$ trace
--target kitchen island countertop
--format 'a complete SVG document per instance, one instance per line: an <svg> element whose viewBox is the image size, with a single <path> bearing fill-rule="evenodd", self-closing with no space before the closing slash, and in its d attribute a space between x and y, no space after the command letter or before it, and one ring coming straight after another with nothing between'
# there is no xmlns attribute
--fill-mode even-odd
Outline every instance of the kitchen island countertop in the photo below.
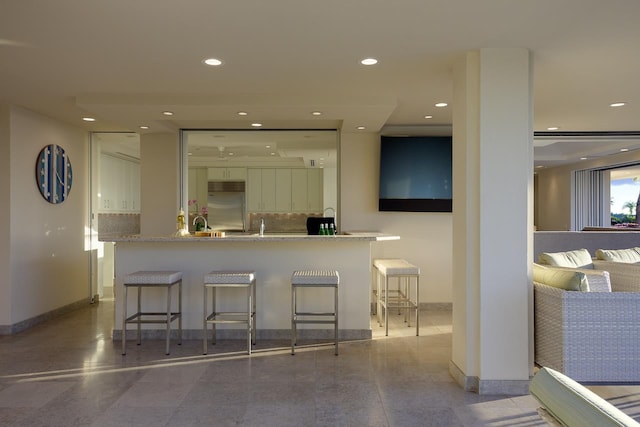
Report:
<svg viewBox="0 0 640 427"><path fill-rule="evenodd" d="M257 233L253 234L237 233L230 233L222 237L197 237L193 235L185 236L177 236L173 235L163 236L129 235L123 235L101 236L99 240L113 242L212 242L262 242L289 241L295 242L304 241L312 241L316 242L329 241L378 241L397 240L401 237L377 232L363 232L346 232L342 234L331 236L309 235L301 233L265 233L262 237Z"/></svg>

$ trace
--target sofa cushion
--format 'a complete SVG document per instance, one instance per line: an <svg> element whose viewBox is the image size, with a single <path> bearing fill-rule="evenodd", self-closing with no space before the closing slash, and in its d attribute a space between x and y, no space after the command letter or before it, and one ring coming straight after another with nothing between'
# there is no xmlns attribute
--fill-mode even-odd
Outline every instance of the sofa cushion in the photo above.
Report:
<svg viewBox="0 0 640 427"><path fill-rule="evenodd" d="M533 266L533 280L539 283L569 291L579 291L588 292L590 291L587 277L585 273L577 271L559 269L555 268L550 268L534 263Z"/></svg>
<svg viewBox="0 0 640 427"><path fill-rule="evenodd" d="M558 267L581 268L589 268L593 269L592 258L587 249L581 249L577 250L551 253L541 253L537 261L541 264L545 264Z"/></svg>
<svg viewBox="0 0 640 427"><path fill-rule="evenodd" d="M607 401L570 378L552 369L543 367L536 374L530 382L530 394L540 402L549 414L566 426L597 426L601 427L612 426L636 426L640 425L634 420Z"/></svg>
<svg viewBox="0 0 640 427"><path fill-rule="evenodd" d="M596 258L600 260L608 261L613 262L632 263L636 263L640 262L640 248L634 246L634 248L610 250L602 249L598 249L596 252Z"/></svg>

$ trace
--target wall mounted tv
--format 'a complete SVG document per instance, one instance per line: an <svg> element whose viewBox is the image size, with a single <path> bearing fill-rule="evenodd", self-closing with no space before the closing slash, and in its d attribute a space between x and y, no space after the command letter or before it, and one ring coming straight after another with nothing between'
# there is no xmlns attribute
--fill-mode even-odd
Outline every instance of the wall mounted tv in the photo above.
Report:
<svg viewBox="0 0 640 427"><path fill-rule="evenodd" d="M450 136L442 137L410 136L406 137L388 136L381 136L380 167L379 198L379 211L432 212L452 212L452 140Z"/></svg>

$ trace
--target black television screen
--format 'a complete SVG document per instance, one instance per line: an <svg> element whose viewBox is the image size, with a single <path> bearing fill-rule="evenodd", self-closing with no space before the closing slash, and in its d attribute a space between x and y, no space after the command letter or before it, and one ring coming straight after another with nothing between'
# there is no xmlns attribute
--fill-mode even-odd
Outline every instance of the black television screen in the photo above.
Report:
<svg viewBox="0 0 640 427"><path fill-rule="evenodd" d="M452 212L452 137L399 137L381 136L380 165L379 202L379 211L438 212Z"/></svg>

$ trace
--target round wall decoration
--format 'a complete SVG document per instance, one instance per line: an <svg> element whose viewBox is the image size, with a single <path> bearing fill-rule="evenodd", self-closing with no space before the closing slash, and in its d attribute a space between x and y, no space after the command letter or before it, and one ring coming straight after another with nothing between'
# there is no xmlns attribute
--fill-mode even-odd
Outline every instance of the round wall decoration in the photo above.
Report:
<svg viewBox="0 0 640 427"><path fill-rule="evenodd" d="M40 152L37 159L36 168L36 181L40 192L45 200L53 204L62 203L68 196L70 192L72 184L72 168L70 160L64 149L56 144L52 144L44 147Z"/></svg>

